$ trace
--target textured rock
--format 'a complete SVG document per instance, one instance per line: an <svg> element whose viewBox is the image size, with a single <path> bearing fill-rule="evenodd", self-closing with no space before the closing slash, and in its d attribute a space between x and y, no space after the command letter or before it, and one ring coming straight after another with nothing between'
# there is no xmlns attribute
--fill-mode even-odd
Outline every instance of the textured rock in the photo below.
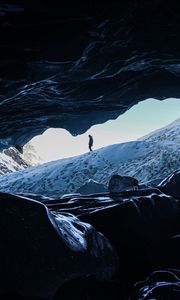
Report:
<svg viewBox="0 0 180 300"><path fill-rule="evenodd" d="M90 300L107 299L117 300L120 299L124 300L131 299L130 296L133 286L138 281L145 280L145 278L155 270L180 269L180 261L179 257L180 247L180 241L179 237L180 227L180 201L162 193L157 189L150 189L148 190L129 191L117 194L117 197L113 199L106 195L90 197L81 197L74 199L66 199L66 202L56 201L47 203L49 208L54 214L59 213L73 213L78 216L83 221L90 223L107 237L111 242L119 257L119 268L111 281L106 283L98 283L94 280L89 280L84 278L69 282L59 290L58 294L56 299L64 299L68 300L81 295L81 299L86 299L86 294Z"/></svg>
<svg viewBox="0 0 180 300"><path fill-rule="evenodd" d="M116 300L120 298L124 300L129 299L133 285L138 281L142 281L155 270L180 269L180 261L179 257L180 247L180 218L180 204L179 200L163 193L157 189L145 189L147 190L128 191L117 193L116 197L110 198L108 193L91 196L79 196L56 200L43 200L44 205L38 202L27 199L6 194L0 194L1 220L0 232L1 240L0 250L2 279L0 285L0 295L15 292L23 296L52 298L53 294L56 300L85 299L87 294L89 300L108 299Z"/></svg>
<svg viewBox="0 0 180 300"><path fill-rule="evenodd" d="M81 221L69 214L57 214L55 216L42 204L33 200L1 193L0 198L1 215L0 228L1 243L0 248L0 261L1 267L0 274L1 278L0 287L0 296L10 294L14 295L18 294L24 297L41 297L47 299L52 299L58 288L65 282L74 278L85 276L94 275L104 279L110 277L116 269L118 264L117 256L109 242L101 233L96 232L92 226Z"/></svg>
<svg viewBox="0 0 180 300"><path fill-rule="evenodd" d="M27 0L22 4L17 1L0 3L0 31L1 37L0 54L0 88L1 148L6 148L11 145L15 145L20 148L32 137L42 132L49 127L64 127L74 134L81 133L94 124L103 122L111 118L115 118L139 101L152 97L163 99L167 97L180 97L179 56L180 49L179 38L180 26L179 17L180 13L178 2L158 0L147 1L137 0L111 1L103 3L99 1L75 1L71 4L67 1L61 1L58 7L56 1L40 0L34 1Z"/></svg>
<svg viewBox="0 0 180 300"><path fill-rule="evenodd" d="M117 174L114 175L113 174L109 181L108 188L109 193L116 193L129 190L134 190L139 188L138 181L138 180L132 177L128 176L121 176Z"/></svg>

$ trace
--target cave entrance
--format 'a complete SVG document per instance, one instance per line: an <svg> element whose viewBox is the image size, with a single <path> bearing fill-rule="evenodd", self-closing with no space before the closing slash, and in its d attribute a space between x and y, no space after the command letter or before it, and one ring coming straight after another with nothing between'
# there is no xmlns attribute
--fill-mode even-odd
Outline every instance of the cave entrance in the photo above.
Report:
<svg viewBox="0 0 180 300"><path fill-rule="evenodd" d="M129 141L134 141L142 137L171 123L180 117L180 103L179 99L169 98L167 100L161 101L154 99L148 99L135 105L125 113L121 115L115 120L110 120L103 124L93 126L84 134L76 136L72 136L69 132L64 129L51 128L47 130L41 135L34 137L29 143L35 150L42 159L39 163L75 156L88 152L88 135L91 134L94 139L93 150L98 149L109 145L128 142Z"/></svg>
<svg viewBox="0 0 180 300"><path fill-rule="evenodd" d="M11 173L0 177L0 187L2 192L15 193L28 195L37 194L36 199L42 196L52 197L58 198L65 194L78 193L83 194L90 194L98 192L107 191L110 178L114 174L133 178L141 184L147 186L147 182L151 186L155 186L165 178L180 167L180 101L177 99L167 99L162 102L154 99L149 99L134 106L128 111L115 120L91 127L85 134L75 137L63 129L49 129L42 135L36 137L27 144L24 148L24 160L30 162L31 166L34 161L40 165L29 168L23 165L22 158L15 152L11 148L10 155L7 159L7 163L3 165L5 173ZM90 133L94 139L93 151L91 153L88 148L88 136ZM11 155L11 161L8 159ZM13 172L19 170L19 172Z"/></svg>

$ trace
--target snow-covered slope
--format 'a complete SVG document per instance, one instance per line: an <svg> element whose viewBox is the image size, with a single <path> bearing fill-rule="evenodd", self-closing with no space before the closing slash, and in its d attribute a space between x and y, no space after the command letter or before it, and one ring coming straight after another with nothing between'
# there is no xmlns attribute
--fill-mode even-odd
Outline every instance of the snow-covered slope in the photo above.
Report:
<svg viewBox="0 0 180 300"><path fill-rule="evenodd" d="M25 168L29 167L29 165L23 158L21 154L16 148L12 147L8 148L10 149L5 150L1 153L0 154L0 175L2 175L8 173L14 172L19 170L23 170Z"/></svg>
<svg viewBox="0 0 180 300"><path fill-rule="evenodd" d="M180 119L166 127L155 132L137 141L113 145L96 150L79 156L55 161L8 175L0 177L0 190L13 193L33 193L57 197L61 196L62 194L73 193L75 192L90 179L92 179L106 186L111 175L117 173L121 175L128 175L136 178L141 182L145 182L153 179L164 178L172 172L180 167Z"/></svg>
<svg viewBox="0 0 180 300"><path fill-rule="evenodd" d="M175 146L176 148L176 142L178 145L180 138L180 119L178 119L176 120L167 126L157 130L139 139L140 140L147 141L152 143L154 142L158 142L159 145L166 146Z"/></svg>

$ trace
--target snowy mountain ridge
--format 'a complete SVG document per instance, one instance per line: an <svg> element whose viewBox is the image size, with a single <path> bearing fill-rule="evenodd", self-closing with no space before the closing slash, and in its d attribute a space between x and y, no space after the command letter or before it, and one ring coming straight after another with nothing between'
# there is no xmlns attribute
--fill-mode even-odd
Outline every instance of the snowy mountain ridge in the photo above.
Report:
<svg viewBox="0 0 180 300"><path fill-rule="evenodd" d="M154 179L163 178L180 167L180 118L171 124L137 141L112 145L74 157L59 160L47 163L21 171L0 177L0 190L12 193L31 193L54 197L59 197L64 194L75 192L90 179L92 179L106 186L112 174L128 175L136 178L141 182L145 182Z"/></svg>
<svg viewBox="0 0 180 300"><path fill-rule="evenodd" d="M10 147L10 148L0 153L0 175L4 175L4 174L13 172L21 170L30 166L23 158L21 154L16 148L12 147Z"/></svg>
<svg viewBox="0 0 180 300"><path fill-rule="evenodd" d="M8 174L9 173L19 171L29 167L37 165L43 162L41 158L40 158L33 145L30 142L24 146L22 155L15 147L11 147L7 149L2 152L0 152L0 175Z"/></svg>

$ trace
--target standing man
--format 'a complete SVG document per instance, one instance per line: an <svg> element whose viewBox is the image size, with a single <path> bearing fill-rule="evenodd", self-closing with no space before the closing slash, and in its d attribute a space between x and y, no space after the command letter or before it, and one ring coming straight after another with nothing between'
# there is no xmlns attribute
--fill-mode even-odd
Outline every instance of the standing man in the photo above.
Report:
<svg viewBox="0 0 180 300"><path fill-rule="evenodd" d="M90 134L88 135L89 139L89 150L92 151L93 142L93 138Z"/></svg>

